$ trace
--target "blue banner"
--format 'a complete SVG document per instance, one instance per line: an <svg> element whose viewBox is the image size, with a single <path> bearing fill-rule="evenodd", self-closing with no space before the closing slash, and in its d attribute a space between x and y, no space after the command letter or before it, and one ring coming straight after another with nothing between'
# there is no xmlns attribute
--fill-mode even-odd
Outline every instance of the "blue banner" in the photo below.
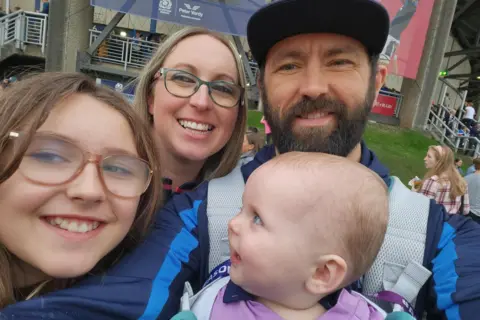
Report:
<svg viewBox="0 0 480 320"><path fill-rule="evenodd" d="M248 20L252 14L265 4L265 0L91 0L91 5L105 8L120 12L144 16L148 18L180 24L203 27L223 33L242 36L246 36L246 27Z"/></svg>

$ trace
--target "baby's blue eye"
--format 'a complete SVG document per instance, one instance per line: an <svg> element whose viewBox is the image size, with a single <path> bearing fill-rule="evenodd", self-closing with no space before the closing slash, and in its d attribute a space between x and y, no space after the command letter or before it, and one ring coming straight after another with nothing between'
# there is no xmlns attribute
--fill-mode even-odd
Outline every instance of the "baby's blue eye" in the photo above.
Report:
<svg viewBox="0 0 480 320"><path fill-rule="evenodd" d="M263 225L263 223L261 219L258 215L255 215L253 218L253 223L259 225Z"/></svg>

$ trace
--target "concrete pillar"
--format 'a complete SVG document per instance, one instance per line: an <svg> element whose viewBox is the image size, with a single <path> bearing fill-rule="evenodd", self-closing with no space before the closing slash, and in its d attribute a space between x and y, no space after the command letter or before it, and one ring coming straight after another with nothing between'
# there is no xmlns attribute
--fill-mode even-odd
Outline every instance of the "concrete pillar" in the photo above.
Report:
<svg viewBox="0 0 480 320"><path fill-rule="evenodd" d="M422 57L416 79L404 79L401 92L404 96L403 104L400 113L400 126L408 128L413 128L422 129L428 116L433 94L436 86L439 83L438 78L445 52L456 6L458 0L435 0Z"/></svg>
<svg viewBox="0 0 480 320"><path fill-rule="evenodd" d="M46 58L46 71L57 71L72 72L76 71L76 59L78 51L86 51L89 46L89 30L93 24L93 7L90 6L90 0L50 0Z"/></svg>

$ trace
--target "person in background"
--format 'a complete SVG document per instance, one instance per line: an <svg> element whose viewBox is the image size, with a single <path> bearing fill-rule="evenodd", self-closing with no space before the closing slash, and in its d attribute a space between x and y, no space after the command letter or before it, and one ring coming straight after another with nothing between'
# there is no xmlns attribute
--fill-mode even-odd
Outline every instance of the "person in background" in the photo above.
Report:
<svg viewBox="0 0 480 320"><path fill-rule="evenodd" d="M41 7L39 11L40 13L45 14L49 14L49 0L42 0Z"/></svg>
<svg viewBox="0 0 480 320"><path fill-rule="evenodd" d="M469 136L471 137L468 141L468 148L465 152L466 155L469 155L474 156L475 154L475 150L477 146L477 141L473 138L477 138L477 140L480 136L480 124L475 124L473 121L472 125L473 124L470 128Z"/></svg>
<svg viewBox="0 0 480 320"><path fill-rule="evenodd" d="M458 129L457 134L457 136L460 137L469 137L470 135L470 130L463 124L459 124L462 126ZM469 139L460 139L460 141L459 148L461 149L468 148Z"/></svg>
<svg viewBox="0 0 480 320"><path fill-rule="evenodd" d="M438 204L442 204L449 214L459 214L468 215L470 209L468 193L468 187L465 181L456 168L454 162L454 158L452 150L446 146L437 145L429 147L426 157L424 159L425 165L428 170L423 179L418 192L423 194L428 197L435 200Z"/></svg>
<svg viewBox="0 0 480 320"><path fill-rule="evenodd" d="M478 223L480 223L480 158L473 159L473 165L475 170L473 174L468 175L465 179L468 185L468 192L470 200L470 210L469 215L472 219Z"/></svg>
<svg viewBox="0 0 480 320"><path fill-rule="evenodd" d="M246 159L253 159L257 152L262 148L264 144L264 140L262 134L256 130L247 130L247 131L244 136L244 139L242 147L242 152L241 159L242 159L246 160L241 162L244 162L248 160Z"/></svg>
<svg viewBox="0 0 480 320"><path fill-rule="evenodd" d="M132 59L134 63L141 64L142 60L143 57L141 52L143 45L142 40L143 40L141 32L137 31L136 31L133 38L132 43Z"/></svg>
<svg viewBox="0 0 480 320"><path fill-rule="evenodd" d="M457 135L462 136L468 136L469 134L469 130L466 126L462 126L462 127L458 129L457 134Z"/></svg>
<svg viewBox="0 0 480 320"><path fill-rule="evenodd" d="M464 174L464 172L462 168L463 163L462 159L458 158L456 158L455 161L455 166L457 169L457 170L460 174L462 177Z"/></svg>
<svg viewBox="0 0 480 320"><path fill-rule="evenodd" d="M466 104L464 117L463 117L462 121L465 125L467 128L471 128L475 121L474 119L476 114L476 112L474 108L473 107L473 103L470 101L466 103Z"/></svg>
<svg viewBox="0 0 480 320"><path fill-rule="evenodd" d="M449 93L447 92L445 95L445 97L443 102L443 106L447 108L448 109L453 109L451 103L451 101Z"/></svg>
<svg viewBox="0 0 480 320"><path fill-rule="evenodd" d="M467 170L465 176L465 177L471 174L475 173L476 169L475 170L475 166L473 163ZM473 158L473 162L476 161L474 160L478 158Z"/></svg>
<svg viewBox="0 0 480 320"><path fill-rule="evenodd" d="M470 128L470 137L477 137L478 139L480 132L480 124L478 123L472 122L472 126Z"/></svg>
<svg viewBox="0 0 480 320"><path fill-rule="evenodd" d="M270 144L272 143L271 134L271 129L268 123L265 118L265 116L263 116L260 122L260 123L264 125L265 130L266 144Z"/></svg>
<svg viewBox="0 0 480 320"><path fill-rule="evenodd" d="M455 112L457 112L453 109L449 109L448 112L445 112L444 119L444 121L447 125L449 129L453 132L455 132L457 129L457 124L455 120ZM447 130L446 131L446 135L447 137L451 136L451 132Z"/></svg>

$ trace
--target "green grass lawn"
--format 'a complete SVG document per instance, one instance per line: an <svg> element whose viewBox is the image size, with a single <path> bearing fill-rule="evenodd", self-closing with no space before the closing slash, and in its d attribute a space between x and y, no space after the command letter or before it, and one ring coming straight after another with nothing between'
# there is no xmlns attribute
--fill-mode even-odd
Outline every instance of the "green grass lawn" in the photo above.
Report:
<svg viewBox="0 0 480 320"><path fill-rule="evenodd" d="M421 177L425 174L424 157L429 146L437 144L435 140L426 137L417 131L402 129L397 127L370 123L367 128L364 137L369 148L375 152L383 164L385 164L390 170L391 174L397 176L405 183L415 176Z"/></svg>
<svg viewBox="0 0 480 320"><path fill-rule="evenodd" d="M262 124L260 122L263 115L263 113L261 112L250 110L248 112L247 124L248 122L248 127L256 127L263 130L264 129Z"/></svg>
<svg viewBox="0 0 480 320"><path fill-rule="evenodd" d="M427 150L430 145L438 144L435 140L431 139L416 131L397 127L373 123L369 123L366 131L364 137L367 144L376 154L382 163L390 169L391 174L397 176L405 183L415 176L423 177L426 171L423 160ZM255 111L249 111L248 125L258 127L263 130L263 126L259 123L263 113ZM471 164L471 160L467 157L460 155L458 156L464 160L464 170Z"/></svg>
<svg viewBox="0 0 480 320"><path fill-rule="evenodd" d="M391 174L397 176L405 183L415 176L422 178L426 171L423 160L429 146L439 144L436 140L428 137L417 131L386 125L370 123L368 126L364 136L366 142L370 149L374 151L382 162L390 169ZM464 172L471 164L471 158L467 157L462 154L455 155L463 160L463 166Z"/></svg>

